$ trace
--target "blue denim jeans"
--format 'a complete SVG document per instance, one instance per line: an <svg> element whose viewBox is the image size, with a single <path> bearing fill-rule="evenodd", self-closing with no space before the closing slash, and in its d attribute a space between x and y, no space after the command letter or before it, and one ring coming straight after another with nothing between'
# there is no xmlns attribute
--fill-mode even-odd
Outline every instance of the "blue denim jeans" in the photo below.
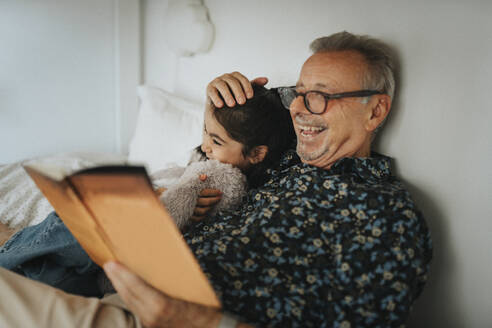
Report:
<svg viewBox="0 0 492 328"><path fill-rule="evenodd" d="M0 266L35 280L45 283L63 290L69 293L87 296L102 297L102 292L99 287L98 280L103 273L102 269L92 261L54 211L43 221L37 225L24 228L11 237L0 249Z"/></svg>

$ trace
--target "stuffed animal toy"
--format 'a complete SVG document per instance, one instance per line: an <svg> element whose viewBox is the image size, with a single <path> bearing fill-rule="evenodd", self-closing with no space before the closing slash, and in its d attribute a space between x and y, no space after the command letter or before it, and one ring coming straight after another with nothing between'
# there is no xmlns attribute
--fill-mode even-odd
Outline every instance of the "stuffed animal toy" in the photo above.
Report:
<svg viewBox="0 0 492 328"><path fill-rule="evenodd" d="M199 193L204 189L218 189L222 191L222 198L210 214L214 214L218 211L234 208L241 204L243 198L246 194L247 186L246 177L239 169L234 167L230 164L225 164L215 160L208 160L190 163L186 168L179 167L169 168L152 175L154 185L159 186L163 186L168 188L160 197L161 202L163 203L181 230L187 224L195 209ZM204 174L208 177L203 181L198 176Z"/></svg>

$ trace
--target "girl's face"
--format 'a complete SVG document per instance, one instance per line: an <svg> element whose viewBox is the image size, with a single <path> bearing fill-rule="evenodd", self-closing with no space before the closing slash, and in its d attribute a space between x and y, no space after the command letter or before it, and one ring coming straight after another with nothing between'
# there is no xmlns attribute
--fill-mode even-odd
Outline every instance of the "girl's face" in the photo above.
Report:
<svg viewBox="0 0 492 328"><path fill-rule="evenodd" d="M230 137L224 128L215 118L212 112L213 109L207 107L204 117L204 128L201 149L206 155L208 159L214 159L224 163L230 164L242 170L246 169L251 165L249 156L244 156L242 152L243 145Z"/></svg>

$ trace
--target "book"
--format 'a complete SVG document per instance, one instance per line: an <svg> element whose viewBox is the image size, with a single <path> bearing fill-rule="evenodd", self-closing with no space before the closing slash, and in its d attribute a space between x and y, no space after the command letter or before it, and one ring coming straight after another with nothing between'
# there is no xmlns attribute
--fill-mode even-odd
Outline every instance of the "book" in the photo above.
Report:
<svg viewBox="0 0 492 328"><path fill-rule="evenodd" d="M172 297L220 309L221 304L209 282L173 220L153 189L150 179L144 166L100 166L69 173L58 167L29 163L23 167L54 208L58 215L93 261L101 266L108 261L116 261L124 265L157 289Z"/></svg>

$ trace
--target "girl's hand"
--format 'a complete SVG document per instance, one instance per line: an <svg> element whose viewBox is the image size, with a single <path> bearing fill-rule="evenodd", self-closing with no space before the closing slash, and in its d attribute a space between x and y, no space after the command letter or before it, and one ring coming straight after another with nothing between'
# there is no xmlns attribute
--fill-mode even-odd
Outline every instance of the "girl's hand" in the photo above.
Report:
<svg viewBox="0 0 492 328"><path fill-rule="evenodd" d="M191 218L192 221L196 222L200 221L205 218L212 208L220 201L222 194L221 190L215 189L203 189L200 193L195 209ZM201 181L205 181L207 177L204 173L198 177Z"/></svg>
<svg viewBox="0 0 492 328"><path fill-rule="evenodd" d="M231 72L233 73L224 74L216 78L209 83L206 90L207 98L218 108L222 108L225 102L229 108L236 105L236 100L238 104L244 104L247 99L251 99L253 96L253 91L252 84L265 85L269 80L265 77L258 77L250 82L244 75L238 72Z"/></svg>
<svg viewBox="0 0 492 328"><path fill-rule="evenodd" d="M115 262L109 262L104 265L104 269L112 284L131 312L137 316L145 327L217 327L221 319L222 315L218 310L200 305L171 298L148 284L143 280L125 267Z"/></svg>

